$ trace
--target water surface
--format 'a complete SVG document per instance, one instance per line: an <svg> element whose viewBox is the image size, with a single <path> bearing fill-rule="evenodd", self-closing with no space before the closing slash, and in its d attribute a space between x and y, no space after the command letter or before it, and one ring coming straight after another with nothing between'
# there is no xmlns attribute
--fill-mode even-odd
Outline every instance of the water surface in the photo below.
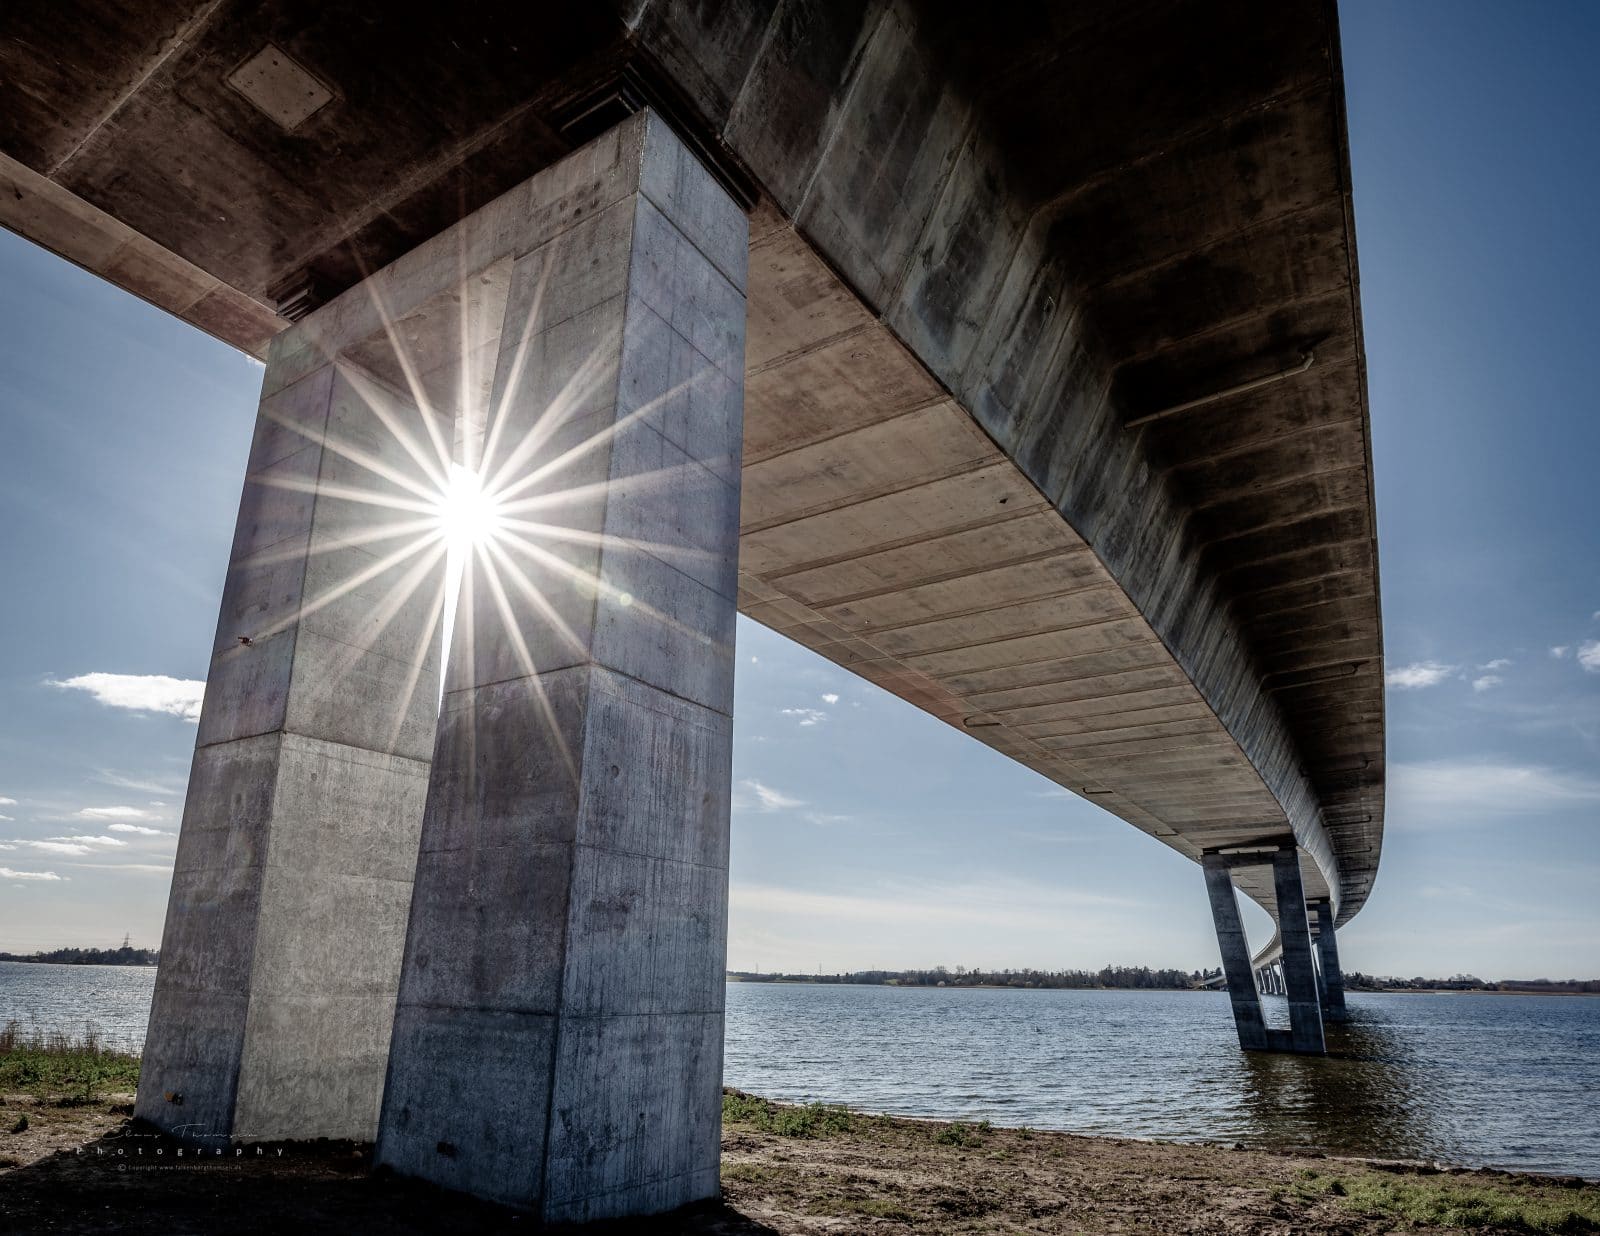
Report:
<svg viewBox="0 0 1600 1236"><path fill-rule="evenodd" d="M782 1100L842 1102L862 1110L1091 1133L1412 1158L1600 1177L1600 998L1439 994L1351 995L1352 1022L1330 1028L1328 1058L1239 1052L1225 993L946 989L729 983L725 1072L728 1084ZM142 1045L155 971L145 968L0 963L0 1020L78 1034L91 1021L107 1039L134 1050ZM1284 1002L1268 1000L1269 1014L1281 1021Z"/></svg>
<svg viewBox="0 0 1600 1236"><path fill-rule="evenodd" d="M775 1098L840 1102L865 1110L1093 1133L1410 1158L1600 1177L1600 998L1447 994L1352 994L1350 1024L1330 1027L1327 1058L1239 1051L1226 993L946 989L729 983L725 1074L728 1084Z"/></svg>

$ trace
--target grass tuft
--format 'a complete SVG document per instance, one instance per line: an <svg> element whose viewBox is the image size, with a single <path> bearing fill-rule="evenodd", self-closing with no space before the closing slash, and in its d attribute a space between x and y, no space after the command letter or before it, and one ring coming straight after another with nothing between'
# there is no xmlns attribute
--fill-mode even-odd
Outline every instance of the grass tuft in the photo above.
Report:
<svg viewBox="0 0 1600 1236"><path fill-rule="evenodd" d="M850 1132L854 1124L852 1113L842 1106L814 1103L801 1105L779 1104L731 1089L724 1089L723 1118L726 1124L744 1125L765 1133L795 1138L825 1138Z"/></svg>
<svg viewBox="0 0 1600 1236"><path fill-rule="evenodd" d="M90 1102L103 1093L136 1089L139 1073L139 1056L107 1047L92 1024L86 1024L82 1038L33 1030L25 1033L20 1022L13 1019L0 1028L0 1093L17 1093L76 1102Z"/></svg>
<svg viewBox="0 0 1600 1236"><path fill-rule="evenodd" d="M986 1119L975 1124L960 1121L938 1126L933 1138L936 1143L961 1147L975 1147L982 1144L984 1134L990 1131L991 1125Z"/></svg>
<svg viewBox="0 0 1600 1236"><path fill-rule="evenodd" d="M1493 1228L1498 1231L1535 1234L1539 1236L1580 1236L1600 1232L1600 1200L1592 1196L1562 1196L1562 1191L1550 1189L1515 1190L1492 1185L1460 1183L1449 1177L1411 1177L1370 1174L1339 1176L1307 1170L1301 1174L1294 1191L1308 1200L1330 1198L1354 1213L1387 1217L1415 1227Z"/></svg>

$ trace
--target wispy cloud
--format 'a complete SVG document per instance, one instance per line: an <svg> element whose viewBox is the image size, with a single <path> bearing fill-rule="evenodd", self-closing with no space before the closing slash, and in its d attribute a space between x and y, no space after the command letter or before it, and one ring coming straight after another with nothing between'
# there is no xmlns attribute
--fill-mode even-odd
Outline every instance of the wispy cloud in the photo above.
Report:
<svg viewBox="0 0 1600 1236"><path fill-rule="evenodd" d="M840 696L836 693L826 693L821 696L822 701L830 706L835 705L839 702Z"/></svg>
<svg viewBox="0 0 1600 1236"><path fill-rule="evenodd" d="M108 830L114 832L122 832L147 836L159 836L170 835L167 831L135 824L117 822L108 825Z"/></svg>
<svg viewBox="0 0 1600 1236"><path fill-rule="evenodd" d="M201 681L175 678L163 675L132 675L92 672L63 680L47 680L48 685L62 689L85 691L105 706L135 711L165 713L196 723L199 719L205 684Z"/></svg>
<svg viewBox="0 0 1600 1236"><path fill-rule="evenodd" d="M1492 672L1510 667L1513 662L1507 658L1497 658L1479 666L1479 669Z"/></svg>
<svg viewBox="0 0 1600 1236"><path fill-rule="evenodd" d="M71 856L92 854L92 849L88 844L46 840L26 840L18 839L12 848L25 847L44 853Z"/></svg>
<svg viewBox="0 0 1600 1236"><path fill-rule="evenodd" d="M1600 639L1583 642L1577 649L1577 659L1579 663L1586 671L1600 673Z"/></svg>
<svg viewBox="0 0 1600 1236"><path fill-rule="evenodd" d="M5 796L0 796L0 806L11 806L18 805L18 801L14 798Z"/></svg>
<svg viewBox="0 0 1600 1236"><path fill-rule="evenodd" d="M1600 779L1543 765L1524 765L1488 759L1453 759L1393 765L1389 779L1389 818L1398 824L1448 824L1458 819L1534 814L1600 803Z"/></svg>
<svg viewBox="0 0 1600 1236"><path fill-rule="evenodd" d="M115 788L177 797L185 791L183 781L138 778L103 769L94 774L97 781Z"/></svg>
<svg viewBox="0 0 1600 1236"><path fill-rule="evenodd" d="M768 812L797 808L804 805L803 801L793 797L753 779L745 779L739 783L754 796L754 804L743 803L739 805L754 805L757 810Z"/></svg>
<svg viewBox="0 0 1600 1236"><path fill-rule="evenodd" d="M1386 684L1390 687L1405 690L1421 689L1438 685L1456 672L1456 667L1432 661L1424 661L1388 670L1385 677Z"/></svg>
<svg viewBox="0 0 1600 1236"><path fill-rule="evenodd" d="M783 716L798 717L800 726L805 727L814 726L827 719L827 713L821 710L801 707L803 708L786 708L780 710Z"/></svg>
<svg viewBox="0 0 1600 1236"><path fill-rule="evenodd" d="M730 890L730 905L736 909L774 914L790 914L813 920L900 925L910 923L976 924L1027 931L1053 931L1061 926L1064 907L1132 909L1144 904L1129 898L1010 880L996 880L943 886L889 884L856 892L829 892L764 885L734 885Z"/></svg>
<svg viewBox="0 0 1600 1236"><path fill-rule="evenodd" d="M118 838L105 835L89 835L80 834L54 837L48 840L76 844L97 845L118 847L128 845L126 841Z"/></svg>
<svg viewBox="0 0 1600 1236"><path fill-rule="evenodd" d="M65 878L52 871L38 872L30 872L20 871L7 867L0 867L0 878L27 881L60 881Z"/></svg>
<svg viewBox="0 0 1600 1236"><path fill-rule="evenodd" d="M1559 659L1564 659L1570 651L1570 645L1556 645L1549 648L1549 653L1552 658Z"/></svg>
<svg viewBox="0 0 1600 1236"><path fill-rule="evenodd" d="M79 810L76 814L79 818L94 820L145 820L157 818L154 813L145 809L128 806L110 806L108 807L88 807Z"/></svg>
<svg viewBox="0 0 1600 1236"><path fill-rule="evenodd" d="M1474 679L1471 684L1474 691L1481 693L1501 684L1504 680L1495 674L1487 674Z"/></svg>
<svg viewBox="0 0 1600 1236"><path fill-rule="evenodd" d="M84 807L76 813L78 820L155 820L158 814L140 807Z"/></svg>

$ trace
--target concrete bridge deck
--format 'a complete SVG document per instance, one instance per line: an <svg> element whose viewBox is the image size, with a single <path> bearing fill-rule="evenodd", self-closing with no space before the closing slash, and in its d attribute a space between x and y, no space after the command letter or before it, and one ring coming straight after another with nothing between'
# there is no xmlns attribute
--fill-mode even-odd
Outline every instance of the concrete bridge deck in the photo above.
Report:
<svg viewBox="0 0 1600 1236"><path fill-rule="evenodd" d="M1342 81L1334 6L1324 0L1222 7L1188 0L971 10L905 1L693 4L652 0L562 9L494 3L377 15L360 4L142 3L107 11L92 3L14 3L0 15L0 222L256 356L271 356L266 403L304 374L292 357L322 336L376 374L388 361L345 330L352 288L402 286L448 238L506 271L550 218L578 219L589 163L560 160L647 108L677 137L628 128L639 151L628 210L662 212L730 285L715 309L687 285L663 293L678 341L703 357L742 339L743 418L737 537L737 607L1208 865L1227 960L1222 888L1239 887L1272 911L1290 897L1295 1000L1314 1004L1306 907L1327 903L1323 938L1361 909L1377 872L1383 825L1382 655L1370 451ZM651 160L687 158L716 182L686 197L649 186ZM627 248L596 253L627 289L644 275ZM446 347L436 311L417 301L419 350ZM360 746L428 769L422 731L405 751L363 737ZM748 250L726 237L724 199L749 212ZM1255 991L1247 956L1227 961L1236 1002ZM718 441L682 444L715 473ZM726 659L719 619L706 629L707 656ZM428 803L448 790L436 764Z"/></svg>
<svg viewBox="0 0 1600 1236"><path fill-rule="evenodd" d="M670 107L758 204L751 224L741 609L1093 800L1186 854L1291 828L1304 846L1309 892L1333 895L1346 922L1369 893L1383 836L1381 646L1358 294L1334 5L1318 0L1264 7L1163 3L1065 9L1020 5L978 24L917 4L730 4L703 11L661 0L559 17L500 4L436 10L415 23L361 18L339 6L135 3L110 17L91 4L13 4L0 22L6 105L0 124L0 222L258 356L288 323L644 100ZM309 75L318 109L289 128L250 96L239 69L269 44Z"/></svg>

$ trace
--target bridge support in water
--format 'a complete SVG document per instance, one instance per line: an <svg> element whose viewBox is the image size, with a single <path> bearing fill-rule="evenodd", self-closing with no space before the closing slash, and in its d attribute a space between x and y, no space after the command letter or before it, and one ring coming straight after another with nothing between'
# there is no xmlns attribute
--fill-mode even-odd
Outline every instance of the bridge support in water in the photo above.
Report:
<svg viewBox="0 0 1600 1236"><path fill-rule="evenodd" d="M739 205L653 112L642 112L403 256L278 336L272 345L186 803L137 1110L165 1130L209 1139L376 1138L378 1163L565 1222L668 1210L718 1192L748 219ZM440 713L440 619L449 589L438 519L460 505L496 531L467 544Z"/></svg>
<svg viewBox="0 0 1600 1236"><path fill-rule="evenodd" d="M1313 954L1312 936L1303 890L1296 842L1287 838L1270 850L1263 846L1233 852L1211 851L1203 855L1202 862L1241 1048L1245 1050L1277 1050L1316 1054L1325 1052L1321 999ZM1289 1001L1290 1030L1266 1027L1258 987L1231 873L1235 867L1271 863L1282 952L1280 960L1283 992Z"/></svg>
<svg viewBox="0 0 1600 1236"><path fill-rule="evenodd" d="M1329 899L1320 899L1312 904L1323 1021L1344 1021L1348 1019L1343 978L1338 955L1333 907Z"/></svg>

